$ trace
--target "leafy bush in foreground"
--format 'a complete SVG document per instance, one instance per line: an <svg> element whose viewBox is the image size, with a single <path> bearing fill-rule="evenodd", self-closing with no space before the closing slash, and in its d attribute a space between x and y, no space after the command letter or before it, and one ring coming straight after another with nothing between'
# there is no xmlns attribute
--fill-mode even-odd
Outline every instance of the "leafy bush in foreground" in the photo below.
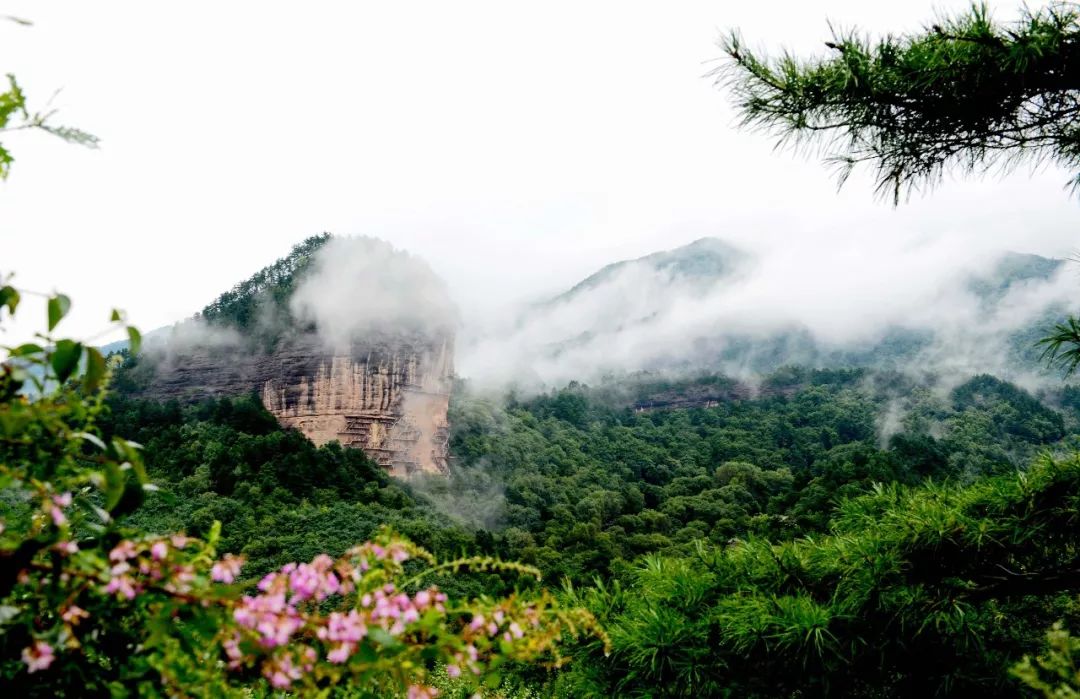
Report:
<svg viewBox="0 0 1080 699"><path fill-rule="evenodd" d="M0 367L0 673L6 690L17 696L187 696L193 691L212 696L246 696L286 688L299 695L323 695L333 687L346 688L351 696L435 696L427 681L437 667L470 686L498 686L507 662L562 664L561 644L580 634L604 635L584 609L564 609L548 594L454 601L424 580L431 574L475 569L539 575L534 568L478 556L441 563L421 548L387 531L334 559L321 554L308 563L289 563L254 585L239 579L244 559L216 553L220 527L213 525L203 541L183 534L150 535L131 526L129 516L153 490L142 463L141 446L116 435L105 441L97 427L111 367L97 349L51 335L71 304L65 296L48 300L48 331L36 342L7 349L10 357ZM0 306L12 314L20 303L18 290L0 284ZM31 400L22 392L30 385L35 391Z"/></svg>

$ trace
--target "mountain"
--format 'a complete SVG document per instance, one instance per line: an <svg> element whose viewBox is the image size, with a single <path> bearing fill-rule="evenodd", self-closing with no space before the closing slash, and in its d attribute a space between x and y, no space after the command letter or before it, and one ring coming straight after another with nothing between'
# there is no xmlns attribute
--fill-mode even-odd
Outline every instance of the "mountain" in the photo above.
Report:
<svg viewBox="0 0 1080 699"><path fill-rule="evenodd" d="M406 478L418 473L447 473L448 409L453 362L453 338L449 323L420 327L406 317L399 323L396 309L360 333L341 335L339 325L307 312L297 295L321 290L320 284L344 255L377 259L382 267L403 259L390 246L367 239L334 239L325 235L307 239L283 257L223 294L193 318L158 334L138 358L129 360L115 383L126 395L162 401L195 402L210 398L256 395L283 426L295 428L319 445L332 441L363 450L393 475ZM371 297L356 299L344 290L339 296L319 297L320 308L357 304L353 316L361 315L367 303L369 315L379 301ZM353 271L367 282L371 279L359 263Z"/></svg>
<svg viewBox="0 0 1080 699"><path fill-rule="evenodd" d="M643 272L667 277L671 280L691 283L706 287L736 272L752 259L750 255L717 238L702 238L676 249L658 252L635 259L616 262L608 265L576 284L572 288L548 301L547 305L573 301L589 291L613 282L623 275Z"/></svg>
<svg viewBox="0 0 1080 699"><path fill-rule="evenodd" d="M490 342L499 349L488 351L516 361L505 373L551 385L637 370L714 371L736 375L768 373L786 365L832 368L854 366L970 374L985 370L1014 376L1042 371L1035 342L1070 311L1075 293L1062 273L1064 261L1008 251L988 260L957 260L955 269L935 269L932 276L911 263L898 278L879 283L868 273L840 262L832 270L814 270L812 261L786 260L787 268L715 238L703 238L683 247L612 263L524 313L513 332Z"/></svg>

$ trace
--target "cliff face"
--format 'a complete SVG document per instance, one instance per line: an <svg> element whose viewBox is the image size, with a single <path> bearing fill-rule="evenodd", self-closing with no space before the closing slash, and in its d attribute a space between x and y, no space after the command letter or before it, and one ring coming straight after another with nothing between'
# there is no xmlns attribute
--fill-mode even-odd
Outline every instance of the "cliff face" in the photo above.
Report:
<svg viewBox="0 0 1080 699"><path fill-rule="evenodd" d="M263 403L284 425L297 428L318 445L337 440L344 446L364 449L366 453L396 476L408 477L418 473L447 473L448 411L452 368L450 339L432 342L387 341L353 346L350 351L323 355L315 368L303 356L296 358L298 364L315 370L301 373L286 370L267 377L259 388ZM281 356L282 366L290 365L289 357Z"/></svg>
<svg viewBox="0 0 1080 699"><path fill-rule="evenodd" d="M320 445L337 439L345 447L360 448L396 477L407 478L419 473L447 474L448 430L447 414L452 376L452 337L397 334L376 336L335 351L328 350L311 335L284 341L271 353L255 353L247 349L223 348L197 350L160 358L144 392L149 397L187 401L218 396L258 393L265 407L285 426L295 428Z"/></svg>

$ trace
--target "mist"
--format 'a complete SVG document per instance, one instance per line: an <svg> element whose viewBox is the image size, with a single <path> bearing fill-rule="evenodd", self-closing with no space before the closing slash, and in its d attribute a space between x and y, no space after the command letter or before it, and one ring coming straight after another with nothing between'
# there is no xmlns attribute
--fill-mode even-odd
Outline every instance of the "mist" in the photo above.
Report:
<svg viewBox="0 0 1080 699"><path fill-rule="evenodd" d="M296 319L314 325L319 336L329 347L340 348L368 334L402 330L428 332L453 329L459 317L445 284L423 259L395 248L388 242L373 237L334 237L316 252L311 264L291 298L289 308Z"/></svg>
<svg viewBox="0 0 1080 699"><path fill-rule="evenodd" d="M155 329L143 337L142 354L158 362L185 361L192 353L202 352L229 351L238 349L246 345L243 337L235 328L207 323L201 316L195 316L168 327ZM120 342L118 346L127 346L127 342Z"/></svg>
<svg viewBox="0 0 1080 699"><path fill-rule="evenodd" d="M927 238L902 237L821 248L800 244L750 252L724 276L707 282L641 261L625 265L596 284L550 301L509 309L485 323L467 327L459 344L458 373L481 387L492 389L511 384L524 389L560 386L572 380L593 381L613 373L647 370L708 369L751 381L764 367L788 364L853 364L887 338L904 332L924 339L916 354L889 368L958 378L981 372L996 373L1032 387L1046 374L1037 364L1019 366L1009 345L1014 335L1045 322L1046 315L1076 308L1080 281L1076 266L1063 263L1051 278L1013 282L1002 294L988 299L975 292L973 282L993 283L1005 251L970 246L964 239L936 236Z"/></svg>

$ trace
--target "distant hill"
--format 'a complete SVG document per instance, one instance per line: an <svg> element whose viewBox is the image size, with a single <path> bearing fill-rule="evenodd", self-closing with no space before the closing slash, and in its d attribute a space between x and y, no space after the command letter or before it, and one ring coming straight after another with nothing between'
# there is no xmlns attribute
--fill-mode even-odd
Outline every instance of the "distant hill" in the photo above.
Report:
<svg viewBox="0 0 1080 699"><path fill-rule="evenodd" d="M905 323L901 320L862 340L841 343L822 340L794 311L785 319L768 318L755 328L753 301L735 301L743 283L752 278L760 261L752 254L717 238L704 238L682 247L610 264L545 302L534 306L521 316L509 353L522 355L525 367L545 365L556 374L564 366L580 367L581 379L586 372L654 370L768 373L787 365L828 368L853 367L955 371L1042 372L1035 342L1073 307L1057 279L1065 261L1009 251L976 272L959 271L946 283L948 296L926 302L940 306L946 319L931 328L925 321ZM951 323L946 318L954 303L963 307L964 318ZM744 325L729 326L725 319L735 307ZM721 308L711 320L702 303ZM913 276L912 289L927 282ZM862 292L854 283L850 293L855 297Z"/></svg>
<svg viewBox="0 0 1080 699"><path fill-rule="evenodd" d="M701 238L687 245L675 249L653 253L637 259L620 261L607 265L548 302L552 304L571 301L589 291L612 282L623 275L637 271L666 276L673 280L694 283L707 286L729 276L753 259L749 254L717 238Z"/></svg>
<svg viewBox="0 0 1080 699"><path fill-rule="evenodd" d="M1025 282L1050 280L1061 268L1065 260L1042 257L1038 255L1006 252L999 259L991 272L985 276L973 277L969 280L969 289L985 300L995 302L1000 300L1013 286Z"/></svg>

